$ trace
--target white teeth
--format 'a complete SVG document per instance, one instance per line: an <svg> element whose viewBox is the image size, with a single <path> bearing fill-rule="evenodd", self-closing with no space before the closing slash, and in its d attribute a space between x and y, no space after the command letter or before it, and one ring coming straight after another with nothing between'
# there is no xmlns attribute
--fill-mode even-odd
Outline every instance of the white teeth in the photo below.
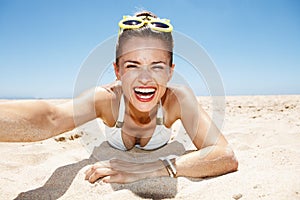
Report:
<svg viewBox="0 0 300 200"><path fill-rule="evenodd" d="M146 93L151 93L155 92L155 89L153 88L134 88L135 92Z"/></svg>
<svg viewBox="0 0 300 200"><path fill-rule="evenodd" d="M135 91L137 96L141 99L144 99L146 102L149 98L149 100L155 95L156 89L154 88L142 88L142 87L140 88L136 87L138 88L134 88L134 92Z"/></svg>
<svg viewBox="0 0 300 200"><path fill-rule="evenodd" d="M139 97L143 99L150 99L154 94L150 95L140 95Z"/></svg>

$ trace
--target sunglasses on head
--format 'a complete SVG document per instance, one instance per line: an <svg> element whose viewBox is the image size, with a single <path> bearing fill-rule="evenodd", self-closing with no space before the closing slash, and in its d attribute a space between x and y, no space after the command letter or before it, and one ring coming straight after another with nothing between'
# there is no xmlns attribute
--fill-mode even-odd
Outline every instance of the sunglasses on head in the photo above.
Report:
<svg viewBox="0 0 300 200"><path fill-rule="evenodd" d="M141 16L137 17L133 16L123 16L123 19L119 22L119 26L120 28L119 35L125 29L136 29L140 28L146 24L153 30L161 32L172 32L173 28L174 27L170 24L170 20L166 19L155 18L150 16Z"/></svg>

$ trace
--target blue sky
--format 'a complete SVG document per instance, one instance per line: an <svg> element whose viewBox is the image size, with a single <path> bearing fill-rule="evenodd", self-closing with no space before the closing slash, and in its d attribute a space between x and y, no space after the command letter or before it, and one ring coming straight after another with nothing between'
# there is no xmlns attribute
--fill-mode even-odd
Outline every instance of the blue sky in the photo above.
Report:
<svg viewBox="0 0 300 200"><path fill-rule="evenodd" d="M223 81L226 95L263 95L286 94L300 94L300 1L294 0L239 0L214 0L210 1L196 0L175 0L153 1L131 0L123 1L109 0L99 1L91 0L87 1L69 0L25 0L0 0L0 98L55 98L72 97L75 82L81 66L92 50L100 43L117 33L118 29L117 24L123 15L129 15L142 8L149 10L163 18L170 18L175 30L188 36L203 47L215 64ZM198 95L204 95L208 92L201 89L197 85L203 84L200 79L185 77L193 88L199 88L194 92ZM184 66L186 63L176 58L178 74L183 68L185 72L184 76L188 76L193 74L191 67Z"/></svg>

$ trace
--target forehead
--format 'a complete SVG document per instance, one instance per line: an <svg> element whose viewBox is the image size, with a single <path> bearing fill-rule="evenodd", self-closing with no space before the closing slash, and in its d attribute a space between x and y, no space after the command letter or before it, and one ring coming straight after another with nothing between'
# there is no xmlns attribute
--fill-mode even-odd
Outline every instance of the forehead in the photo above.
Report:
<svg viewBox="0 0 300 200"><path fill-rule="evenodd" d="M131 57L136 57L136 59L140 58L140 59L144 58L148 58L151 59L151 57L155 57L161 59L168 59L169 57L169 49L168 49L163 41L159 39L151 38L142 38L137 37L129 39L122 45L121 54L119 58L120 61L126 58Z"/></svg>

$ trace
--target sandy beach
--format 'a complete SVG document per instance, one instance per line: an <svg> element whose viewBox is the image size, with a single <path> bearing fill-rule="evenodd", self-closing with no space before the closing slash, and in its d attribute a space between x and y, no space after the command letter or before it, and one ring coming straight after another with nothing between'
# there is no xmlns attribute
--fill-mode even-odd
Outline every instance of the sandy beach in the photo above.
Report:
<svg viewBox="0 0 300 200"><path fill-rule="evenodd" d="M108 146L103 135L104 125L100 120L94 120L77 129L43 141L31 143L0 143L0 199L119 199L230 199L270 199L274 200L291 199L300 199L300 95L292 95L288 96L232 96L226 97L226 103L225 118L222 131L234 150L239 162L239 171L221 176L202 179L194 179L182 177L175 179L167 177L147 179L128 184L107 184L100 181L92 184L84 180L84 173L88 166L98 160L121 156L122 158L140 160L146 154L133 150L125 154L118 152ZM192 147L181 124L177 122L173 127L173 141L168 145L154 154L147 154L147 159L151 160L158 156L180 153L185 150L179 145L183 142L185 147ZM210 101L209 97L200 97L199 100L205 110L211 113ZM61 103L61 100L48 100L54 103Z"/></svg>

